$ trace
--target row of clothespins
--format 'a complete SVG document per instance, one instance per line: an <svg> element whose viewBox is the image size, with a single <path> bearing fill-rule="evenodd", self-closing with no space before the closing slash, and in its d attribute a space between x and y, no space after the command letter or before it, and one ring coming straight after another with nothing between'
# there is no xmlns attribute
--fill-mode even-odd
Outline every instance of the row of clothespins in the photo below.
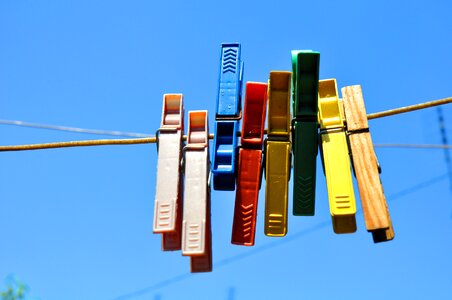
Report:
<svg viewBox="0 0 452 300"><path fill-rule="evenodd" d="M164 94L161 126L157 133L158 151L157 180L153 231L163 235L162 250L182 250L182 254L191 257L191 272L206 272L212 270L210 195L210 180L215 190L236 190L235 204L231 243L241 245L254 246L258 199L263 173L266 179L265 190L265 226L264 231L267 236L285 236L287 231L290 170L293 166L293 214L297 216L313 216L315 211L316 157L320 148L324 172L326 177L333 228L336 233L351 233L356 231L356 206L353 188L351 166L357 179L367 230L373 233L374 242L388 241L395 237L379 175L380 170L370 136L362 93L359 85L342 88L342 100L339 96L335 79L319 80L319 53L311 51L292 51L293 72L281 71L271 71L268 83L247 82L246 87L240 145L238 147L239 123L242 117L241 98L243 71L239 43L221 45L220 71L212 159L210 165L208 118L208 111L189 111L188 116L188 130L185 144L184 139L184 110L182 94ZM264 141L266 117L268 122L267 137ZM293 107L291 116L291 93Z"/></svg>

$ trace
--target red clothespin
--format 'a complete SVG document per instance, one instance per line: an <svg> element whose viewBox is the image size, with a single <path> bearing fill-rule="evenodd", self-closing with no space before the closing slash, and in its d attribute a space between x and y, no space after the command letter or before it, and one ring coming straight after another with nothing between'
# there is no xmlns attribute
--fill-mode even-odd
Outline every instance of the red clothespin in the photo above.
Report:
<svg viewBox="0 0 452 300"><path fill-rule="evenodd" d="M233 225L232 236L231 242L234 244L250 246L254 245L257 210L258 198L262 174L262 149L266 114L267 98L267 83L247 82L246 86L246 90L241 138L241 147L239 151L237 186Z"/></svg>
<svg viewBox="0 0 452 300"><path fill-rule="evenodd" d="M164 94L161 126L156 134L158 143L157 181L154 211L154 220L153 229L154 233L162 233L163 237L162 242L162 250L181 250L182 192L182 185L183 181L180 174L180 165L183 141L182 137L184 129L184 119L183 94Z"/></svg>
<svg viewBox="0 0 452 300"><path fill-rule="evenodd" d="M188 124L187 144L184 149L184 165L185 175L183 220L182 231L182 255L191 256L191 272L212 272L211 228L210 217L210 188L208 180L210 168L208 126L208 111L191 111L187 114L189 119Z"/></svg>

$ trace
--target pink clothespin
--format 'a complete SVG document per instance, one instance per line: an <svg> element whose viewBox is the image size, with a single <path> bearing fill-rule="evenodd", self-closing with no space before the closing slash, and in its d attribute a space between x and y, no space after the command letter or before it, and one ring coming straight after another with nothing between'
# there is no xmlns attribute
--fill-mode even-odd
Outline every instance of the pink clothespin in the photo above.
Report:
<svg viewBox="0 0 452 300"><path fill-rule="evenodd" d="M184 206L182 232L182 255L191 257L191 272L208 272L212 271L211 229L210 218L210 196L209 173L210 169L209 148L208 125L208 111L191 111L187 114L189 119L188 124L187 144L184 149L184 164L185 176L184 199Z"/></svg>
<svg viewBox="0 0 452 300"><path fill-rule="evenodd" d="M158 148L157 179L154 214L154 220L153 229L154 233L162 233L163 237L162 242L162 250L166 251L171 250L181 250L182 214L182 188L183 180L180 174L180 164L182 155L182 151L184 126L184 119L183 94L164 94L161 126L158 131L157 148Z"/></svg>

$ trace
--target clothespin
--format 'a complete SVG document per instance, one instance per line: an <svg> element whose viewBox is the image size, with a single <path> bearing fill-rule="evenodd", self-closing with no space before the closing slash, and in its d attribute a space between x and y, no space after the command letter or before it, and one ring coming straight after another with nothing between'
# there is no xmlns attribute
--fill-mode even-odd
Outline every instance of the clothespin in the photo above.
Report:
<svg viewBox="0 0 452 300"><path fill-rule="evenodd" d="M291 120L290 112L291 72L283 71L271 71L269 80L268 111L268 125L267 138L265 144L265 169L266 185L265 220L264 231L267 236L285 236L287 232L288 192L288 188L290 176L291 162L290 126Z"/></svg>
<svg viewBox="0 0 452 300"><path fill-rule="evenodd" d="M184 168L185 172L184 203L182 234L182 255L191 256L191 272L210 272L212 269L212 260L210 214L210 200L209 171L210 166L209 151L208 126L208 111L190 111L188 115L189 120L188 125L187 144L184 148Z"/></svg>
<svg viewBox="0 0 452 300"><path fill-rule="evenodd" d="M213 186L215 190L235 190L236 167L235 169L236 161L237 135L240 118L241 120L241 97L243 70L243 64L241 61L241 51L240 44L236 43L231 43L227 44L222 44L221 49L219 82L217 99L214 146L212 161Z"/></svg>
<svg viewBox="0 0 452 300"><path fill-rule="evenodd" d="M319 68L320 53L308 50L304 51L292 50L292 61L293 71L292 78L293 96L292 143L294 176L293 193L293 215L312 216L315 212L315 200L316 160L318 148L318 123L317 119L318 101L318 90Z"/></svg>
<svg viewBox="0 0 452 300"><path fill-rule="evenodd" d="M180 166L183 142L182 137L184 130L184 119L183 94L164 94L161 125L156 135L158 138L158 145L157 180L154 212L153 233L162 233L162 250L181 250L182 198L182 186L183 180L180 174Z"/></svg>
<svg viewBox="0 0 452 300"><path fill-rule="evenodd" d="M369 129L366 111L363 98L361 85L355 85L342 88L343 103L345 111L348 138L352 154L352 160L355 176L357 180L367 231L372 232L374 243L392 240L394 237L394 233L390 216L379 174L380 168L375 153Z"/></svg>
<svg viewBox="0 0 452 300"><path fill-rule="evenodd" d="M239 151L237 186L231 243L236 244L250 246L254 245L258 198L262 173L262 148L265 124L267 100L267 83L247 82L244 109L244 116L241 137L241 147Z"/></svg>
<svg viewBox="0 0 452 300"><path fill-rule="evenodd" d="M356 231L356 206L352 181L350 160L343 119L341 112L336 83L336 79L319 80L319 116L321 143L324 168L327 184L330 207L330 211L333 221L333 228L336 233L351 233Z"/></svg>

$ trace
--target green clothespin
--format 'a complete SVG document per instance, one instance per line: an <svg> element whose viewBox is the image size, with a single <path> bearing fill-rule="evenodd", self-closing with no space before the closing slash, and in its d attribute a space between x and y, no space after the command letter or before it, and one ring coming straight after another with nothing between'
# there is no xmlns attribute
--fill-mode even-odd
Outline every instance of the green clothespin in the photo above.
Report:
<svg viewBox="0 0 452 300"><path fill-rule="evenodd" d="M293 215L302 216L312 216L315 212L316 161L318 150L318 90L320 53L308 50L292 50L292 65L293 69L292 84L292 99L293 109L292 130L294 180L293 203Z"/></svg>

